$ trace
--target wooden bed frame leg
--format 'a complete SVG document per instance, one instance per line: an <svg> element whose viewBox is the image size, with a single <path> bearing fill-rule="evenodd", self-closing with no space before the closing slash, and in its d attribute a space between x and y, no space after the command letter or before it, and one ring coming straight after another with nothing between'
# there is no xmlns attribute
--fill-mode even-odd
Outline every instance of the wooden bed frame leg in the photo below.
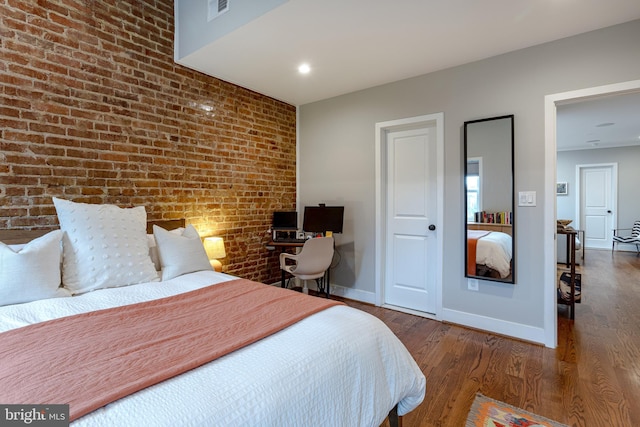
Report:
<svg viewBox="0 0 640 427"><path fill-rule="evenodd" d="M402 427L402 417L398 416L398 408L396 404L389 413L388 416L390 427Z"/></svg>

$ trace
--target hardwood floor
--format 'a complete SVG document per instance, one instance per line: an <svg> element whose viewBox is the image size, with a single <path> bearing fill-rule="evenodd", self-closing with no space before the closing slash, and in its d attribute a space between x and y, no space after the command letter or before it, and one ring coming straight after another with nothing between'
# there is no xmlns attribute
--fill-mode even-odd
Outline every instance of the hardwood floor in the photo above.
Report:
<svg viewBox="0 0 640 427"><path fill-rule="evenodd" d="M349 305L371 313L384 321L396 334L410 351L426 376L427 382L426 398L418 408L403 418L403 427L463 426L476 392L505 402L571 426L640 426L640 288L640 257L633 252L617 252L612 256L610 251L586 250L586 264L577 269L582 275L582 302L577 305L575 321L570 321L566 307L558 307L558 347L553 349L351 301L346 301Z"/></svg>

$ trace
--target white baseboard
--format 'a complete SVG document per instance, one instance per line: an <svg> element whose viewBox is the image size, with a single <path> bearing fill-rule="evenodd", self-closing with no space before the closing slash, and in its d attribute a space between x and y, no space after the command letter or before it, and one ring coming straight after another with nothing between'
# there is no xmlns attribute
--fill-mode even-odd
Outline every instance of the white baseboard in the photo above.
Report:
<svg viewBox="0 0 640 427"><path fill-rule="evenodd" d="M366 303L375 304L375 293L351 288L344 287L337 285L332 284L330 290L330 294L334 295Z"/></svg>
<svg viewBox="0 0 640 427"><path fill-rule="evenodd" d="M617 246L616 248L613 252L613 253L618 252L631 252L635 253L639 252L635 249L635 246L631 247L624 248L626 247L619 248ZM606 249L609 250L610 252L610 249Z"/></svg>
<svg viewBox="0 0 640 427"><path fill-rule="evenodd" d="M442 320L448 322L494 333L507 336L526 341L545 345L545 333L544 329L488 317L447 309L443 309L442 314Z"/></svg>
<svg viewBox="0 0 640 427"><path fill-rule="evenodd" d="M375 293L341 286L333 284L331 284L330 290L330 294L365 303L375 304ZM307 287L312 290L316 291L317 287L314 280L307 280ZM281 281L273 283L269 285L280 287ZM301 280L300 283L295 283L296 286L302 286L303 284Z"/></svg>
<svg viewBox="0 0 640 427"><path fill-rule="evenodd" d="M442 309L442 321L443 321L514 338L543 345L545 344L545 333L544 329L484 316L476 315L449 309ZM330 292L334 295L365 303L375 304L375 293L341 286L332 284ZM310 288L315 290L315 283L309 280L308 284ZM279 287L280 282L272 284Z"/></svg>

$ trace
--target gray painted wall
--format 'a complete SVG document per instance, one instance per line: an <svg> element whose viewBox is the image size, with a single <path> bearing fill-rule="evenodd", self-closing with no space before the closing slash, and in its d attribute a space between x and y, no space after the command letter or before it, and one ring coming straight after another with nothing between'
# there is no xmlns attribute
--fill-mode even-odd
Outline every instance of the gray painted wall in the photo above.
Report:
<svg viewBox="0 0 640 427"><path fill-rule="evenodd" d="M555 188L545 189L544 95L614 83L640 79L640 20L529 48L465 65L302 106L299 117L299 166L301 206L320 203L345 205L345 234L335 237L341 257L340 264L332 273L332 282L364 295L374 293L375 123L390 120L440 112L444 112L445 160L443 175L445 185L444 228L443 309L536 328L544 328L543 297L543 255L545 251L542 233L545 191L555 192ZM462 125L464 121L506 114L515 114L515 191L537 191L537 207L516 207L516 286L482 281L479 292L468 291L464 273Z"/></svg>
<svg viewBox="0 0 640 427"><path fill-rule="evenodd" d="M576 165L582 165L608 163L618 163L618 193L617 222L619 228L630 228L635 220L640 220L640 200L638 186L640 182L640 146L627 147L557 152L557 179L562 182L567 181L569 190L567 196L557 196L557 214L558 218L577 220L576 215L577 190L576 183ZM632 246L620 248L623 249L636 250Z"/></svg>

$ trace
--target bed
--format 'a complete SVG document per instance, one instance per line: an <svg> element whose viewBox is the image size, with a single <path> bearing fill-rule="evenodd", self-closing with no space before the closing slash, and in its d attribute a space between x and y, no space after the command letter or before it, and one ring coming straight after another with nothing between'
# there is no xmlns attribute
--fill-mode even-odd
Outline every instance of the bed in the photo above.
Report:
<svg viewBox="0 0 640 427"><path fill-rule="evenodd" d="M425 378L410 354L393 333L377 318L341 303L320 309L269 335L183 372L143 387L80 415L72 420L71 426L153 425L250 426L321 425L378 426L389 416L392 423L418 406L425 396ZM76 319L90 331L93 326L82 316L94 317L120 310L134 310L146 304L159 304L196 293L236 287L243 279L208 269L181 273L182 265L170 265L158 235L172 239L172 250L188 254L187 259L198 258L184 243L186 230L181 227L173 231L159 230L154 235L161 257L159 279L112 287L102 287L80 292L64 290L54 296L0 306L0 337ZM51 402L12 401L6 395L11 375L3 371L0 375L0 402L5 404L64 403L59 401ZM11 363L21 353L22 345L0 347L0 366ZM78 354L69 350L68 360L57 357L49 362L54 368L51 377L61 376L57 369L77 362ZM325 300L288 290L251 282L251 286L260 291L275 291L313 300ZM95 377L89 381L84 379L81 386L99 385L112 380L108 372L96 368ZM0 241L15 244L30 234L0 231ZM0 246L0 263L6 261L3 254L29 252L30 246ZM64 251L73 244L73 230L67 229L58 233ZM130 372L137 372L135 363L155 367L157 362L146 360L127 362ZM153 245L149 235L145 235L147 254L153 264ZM64 270L67 257L65 253L62 265L62 283L66 280ZM165 277L164 273L173 269L175 277ZM119 348L117 341L109 342L111 347ZM192 306L194 311L202 311L199 306ZM49 232L39 239L51 238ZM77 256L85 260L82 250ZM116 330L118 323L109 321ZM192 262L183 258L180 264ZM206 343L208 337L200 337Z"/></svg>
<svg viewBox="0 0 640 427"><path fill-rule="evenodd" d="M469 275L504 279L510 276L511 272L512 248L512 239L510 235L502 232L485 230L467 230L467 248L468 260L467 271Z"/></svg>

